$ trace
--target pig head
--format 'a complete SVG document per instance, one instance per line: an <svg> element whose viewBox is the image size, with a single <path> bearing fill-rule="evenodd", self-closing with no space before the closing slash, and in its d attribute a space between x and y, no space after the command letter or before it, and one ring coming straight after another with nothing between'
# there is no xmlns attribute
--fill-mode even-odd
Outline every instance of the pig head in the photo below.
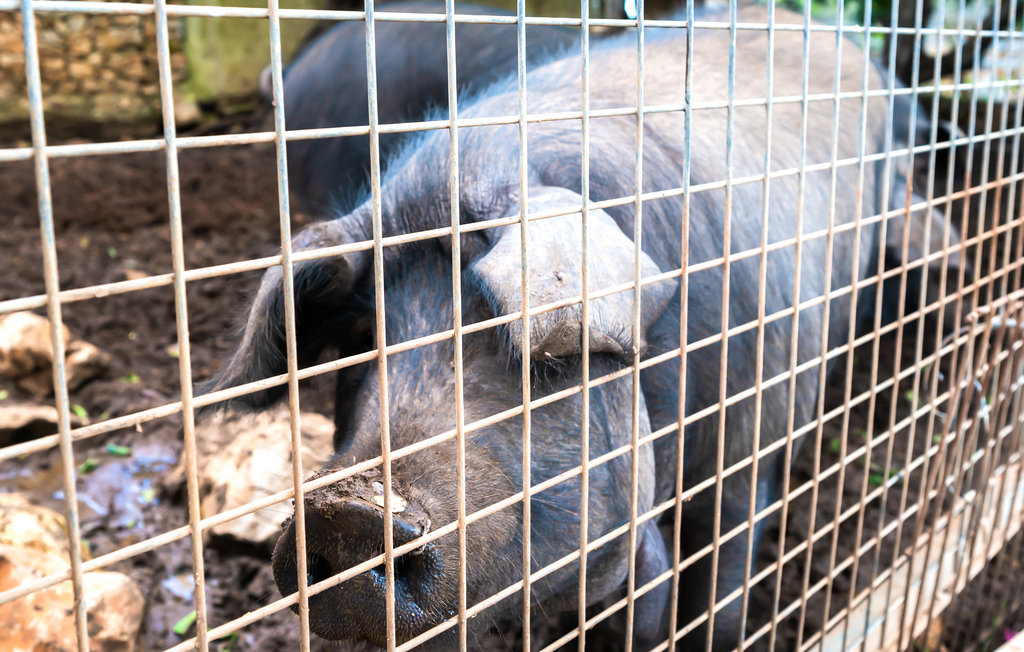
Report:
<svg viewBox="0 0 1024 652"><path fill-rule="evenodd" d="M383 479L379 468L350 477L305 495L308 582L318 582L383 553L384 518L392 520L394 544L400 546L458 519L457 441L450 440L392 461L392 515L383 514ZM468 566L461 570L457 533L447 534L395 559L396 627L400 643L456 615L460 572L465 572L470 606L522 579L523 502L517 502L470 523L466 531ZM373 315L372 278L368 256L359 253L298 264L295 275L303 364L313 360L319 346L349 352L362 346L350 340L352 324ZM449 339L387 356L388 434L393 451L456 428L455 344ZM385 329L388 343L406 342L452 328L454 309L450 241L431 240L407 247L385 276ZM522 321L465 335L462 341L465 423L471 423L522 405ZM465 433L466 513L471 515L522 490L524 425L520 415ZM519 310L522 304L520 268L521 232L517 224L490 233L490 247L467 264L462 274L461 322L470 324ZM386 645L384 567L379 566L310 598L310 621L313 632L327 639L359 639ZM582 222L579 212L529 223L528 235L530 304L536 306L580 295ZM672 282L653 285L643 292L640 330L634 333L632 289L593 300L590 316L591 376L596 378L621 368L644 343L644 332L664 309L675 289ZM580 383L581 307L577 304L536 315L530 322L531 395L536 400ZM335 462L314 478L381 455L381 379L376 365L365 364L347 371L349 378L338 398ZM241 347L209 390L278 372L284 334L280 272L267 272L250 313ZM581 464L582 397L577 395L530 410L531 480L536 485ZM579 544L580 481L576 477L530 498L532 571L570 554ZM591 459L630 444L633 414L633 384L628 375L592 389L589 422ZM588 525L591 539L630 522L631 453L591 468ZM605 211L591 211L589 218L591 292L633 281L633 245ZM630 552L627 534L591 554L587 574L588 594L595 602L625 583ZM576 605L579 567L573 563L534 582L531 598L546 609L565 610ZM365 232L363 212L312 227L295 239L298 248L359 241ZM637 555L638 579L645 582L668 569L668 553L653 520L640 527ZM289 521L272 557L275 580L284 595L297 591L295 526ZM543 187L531 192L529 211L571 211L582 199L570 190ZM659 631L669 596L666 584L638 601L637 624L648 631ZM638 512L649 510L654 498L654 456L650 446L639 449ZM516 615L522 598L504 600L489 618L470 621L473 628ZM650 434L643 394L638 395L640 437ZM641 266L646 277L661 271L645 254ZM275 390L249 400L258 404L274 398ZM336 321L339 312L349 317L348 328Z"/></svg>

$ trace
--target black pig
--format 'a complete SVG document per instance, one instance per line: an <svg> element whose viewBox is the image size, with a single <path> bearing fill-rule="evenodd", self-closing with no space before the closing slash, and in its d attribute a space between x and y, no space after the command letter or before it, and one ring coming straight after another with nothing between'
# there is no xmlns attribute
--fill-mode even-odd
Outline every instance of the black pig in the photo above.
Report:
<svg viewBox="0 0 1024 652"><path fill-rule="evenodd" d="M912 158L909 153L891 153L890 162L893 183L889 197L890 209L898 212L887 220L884 250L884 266L887 271L907 266L902 315L910 315L919 309L921 289L925 292L925 314L932 323L939 315L938 300L957 291L961 270L967 282L973 278L971 266L962 252L960 232L956 225L957 221L948 219L943 210L945 202L936 199L930 208L911 209L913 205L924 203L928 187L928 152L918 152ZM898 94L894 97L892 151L903 152L929 143L932 129L928 114L910 95ZM881 325L885 325L898 319L900 315L900 276L891 276L884 282L883 289ZM943 322L938 325L945 334L955 330L962 321L961 316L972 309L968 296L958 313L951 301L941 312ZM948 150L938 150L936 154L936 165L940 168L949 164ZM940 122L936 129L939 138L950 136L950 124ZM937 256L947 245L950 251L944 258ZM874 319L866 319L865 328L873 327ZM897 83L897 90L906 90Z"/></svg>
<svg viewBox="0 0 1024 652"><path fill-rule="evenodd" d="M631 290L591 301L589 342L583 347L579 304L536 315L530 322L531 397L537 399L581 382L581 355L590 355L593 378L680 348L680 333L693 348L686 356L685 396L680 397L680 360L669 357L642 370L638 397L627 374L590 390L590 456L595 459L632 441L634 397L640 438L706 409L706 415L684 427L684 490L695 486L813 420L819 407L818 378L829 366L822 354L850 337L850 279L867 278L880 251L876 225L835 229L881 211L881 166L839 166L834 185L828 168L773 177L767 198L761 181L691 193L687 225L689 279L683 328L681 286L673 275L643 286L636 325ZM390 489L402 510L392 515L396 546L456 520L456 443L450 441L394 459L391 489L382 486L378 469L305 495L309 580L320 581L380 552L385 519L377 498ZM526 188L520 189L518 125L464 128L459 131L459 210L463 224L518 214L523 198L530 213L581 209L581 127L579 119L529 124ZM328 350L345 355L372 348L374 301L372 254L362 251L295 265L300 364L310 365ZM452 241L444 237L386 248L383 259L386 340L389 345L453 328ZM455 428L454 344L451 339L387 356L388 427L392 451ZM833 101L808 102L805 157L801 153L801 104L790 101L775 104L770 171L858 158L864 110L866 154L883 150L885 99L841 99L833 153ZM390 164L381 189L383 236L450 225L449 136L444 130L421 136ZM520 224L465 234L461 240L461 319L467 325L520 309ZM459 576L457 537L452 533L396 560L397 639L407 640L456 614ZM764 173L767 123L764 105L741 103L732 111L732 157L727 157L727 111L695 108L692 116L690 181L695 185ZM463 336L465 422L471 423L522 403L522 324L518 321ZM467 514L521 491L524 422L520 414L466 434ZM467 593L470 606L522 579L523 502L519 502L468 525ZM266 272L236 351L207 392L285 371L281 271ZM571 214L528 223L530 304L534 306L580 294L581 217ZM385 643L384 579L379 567L309 599L311 627L320 637ZM335 461L320 475L381 454L379 366L367 364L347 369L338 380ZM579 465L582 400L578 393L530 411L531 481L538 484ZM634 194L636 115L617 115L590 120L590 199L600 201ZM690 497L683 507L684 558L712 542L716 513L722 535L747 521L753 478L749 463L721 482ZM533 571L572 553L579 543L580 480L574 476L531 497ZM590 291L634 280L634 204L589 211ZM666 191L683 186L686 140L683 114L665 111L643 115L643 191ZM684 239L681 194L668 192L642 203L640 272L646 277L680 268ZM708 554L684 573L679 626L710 607L713 577L719 602L742 585L748 548L743 534L720 543L716 570ZM637 96L636 38L625 34L592 47L591 109L633 107ZM630 520L632 454L626 453L590 470L588 537L593 540ZM683 102L686 31L666 29L646 33L644 105L679 105ZM580 57L571 54L530 72L526 80L528 112L580 111ZM641 514L675 495L678 434L672 432L639 448L637 506ZM726 100L729 40L725 30L697 30L693 57L691 106ZM586 601L593 605L623 588L631 555L624 534L588 555ZM297 250L365 241L372 233L369 201L335 220L314 225L294 238ZM766 33L739 31L736 49L736 100L765 97ZM575 562L532 582L531 601L549 613L576 607L579 567ZM774 51L776 97L801 94L803 33L778 31ZM463 100L458 114L469 119L517 113L517 81L511 77ZM651 646L667 634L668 581L637 600L636 642ZM809 93L832 93L837 56L834 33L810 32ZM653 519L638 526L637 587L668 570L670 555ZM779 499L784 457L780 448L756 462L755 508L762 509ZM841 91L884 86L855 45L842 41ZM289 523L273 554L274 577L285 596L297 590L294 524ZM742 628L740 598L717 608L712 633L715 650L737 645ZM520 613L521 594L498 603L468 623L471 636ZM765 381L788 373L794 364L811 366L790 381L766 383L759 406L752 395L758 367ZM761 247L762 226L771 245L760 282L760 255L736 256L723 266L704 263ZM757 321L760 297L766 305L762 344L754 327L731 333L722 349L723 318L730 328ZM284 392L281 387L241 399L252 406L264 405ZM762 8L741 11L740 22L765 22ZM683 644L703 648L707 629L697 628ZM800 24L802 17L779 10L777 21ZM451 630L433 643L442 649L455 644ZM755 548L764 524L763 516L753 527Z"/></svg>
<svg viewBox="0 0 1024 652"><path fill-rule="evenodd" d="M362 21L343 21L313 40L286 69L284 76L286 126L289 130L368 125L365 26ZM381 125L418 119L432 107L448 104L446 24L379 21L376 25L376 72L378 96L378 118ZM296 140L288 144L289 177L291 189L304 207L315 211L336 202L338 211L349 211L369 181L370 148L368 135L326 139ZM455 27L457 83L460 90L483 87L516 69L517 27L511 24L459 24ZM578 43L579 37L574 30L552 26L530 26L527 30L527 60L528 64ZM380 5L381 11L445 14L443 2L402 2ZM385 161L403 140L403 134L381 134L380 139L381 161ZM459 14L506 15L504 11L495 8L459 3ZM263 93L270 96L268 68L262 77Z"/></svg>

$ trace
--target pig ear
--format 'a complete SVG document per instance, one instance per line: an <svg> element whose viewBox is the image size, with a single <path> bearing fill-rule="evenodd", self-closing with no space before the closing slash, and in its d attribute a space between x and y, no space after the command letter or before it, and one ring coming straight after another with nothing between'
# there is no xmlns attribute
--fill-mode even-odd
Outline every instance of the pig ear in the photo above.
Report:
<svg viewBox="0 0 1024 652"><path fill-rule="evenodd" d="M340 320L352 318L344 305L351 300L353 285L370 263L367 252L356 252L343 255L294 263L294 288L296 319L296 335L300 365L313 364L325 347L339 339ZM239 341L224 368L209 381L197 387L197 395L243 384L287 372L283 275L281 267L275 266L265 272L258 290L249 307ZM337 245L366 239L358 221L350 217L310 226L293 239L293 251ZM241 397L237 401L250 407L258 407L273 401L287 390L283 385L271 389Z"/></svg>
<svg viewBox="0 0 1024 652"><path fill-rule="evenodd" d="M529 259L530 307L582 295L582 219L580 213L538 220L529 222L527 248ZM590 300L590 351L630 355L635 347L642 351L646 331L661 313L676 289L676 281L663 281L644 286L641 292L641 313L639 341L633 341L633 289ZM496 314L508 314L521 310L521 226L516 224L503 227L491 249L470 264L467 272L489 301ZM588 220L589 288L591 292L634 281L634 243L604 210L590 210ZM530 355L535 359L580 355L582 351L582 306L578 303L534 316L530 321ZM529 213L581 209L582 196L563 188L543 187L530 190ZM522 320L509 323L509 344L517 355L522 354ZM643 278L658 274L662 271L649 256L641 252L641 269Z"/></svg>

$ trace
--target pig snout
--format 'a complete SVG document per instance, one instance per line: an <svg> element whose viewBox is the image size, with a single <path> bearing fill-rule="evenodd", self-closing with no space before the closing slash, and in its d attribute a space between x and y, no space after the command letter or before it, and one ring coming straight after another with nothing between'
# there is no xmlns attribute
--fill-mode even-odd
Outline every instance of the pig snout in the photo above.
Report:
<svg viewBox="0 0 1024 652"><path fill-rule="evenodd" d="M311 492L304 499L307 586L319 582L384 553L385 516L383 505L384 485L379 475L363 474ZM453 585L457 587L457 559L447 560L440 545L433 541L395 558L395 600L397 637L401 642L454 615L455 595ZM381 564L309 598L310 630L324 639L360 638L381 646L386 646L385 566ZM394 547L401 546L429 532L432 523L422 507L393 490L390 504ZM272 562L274 579L282 595L289 595L298 591L296 525L291 519L275 547Z"/></svg>

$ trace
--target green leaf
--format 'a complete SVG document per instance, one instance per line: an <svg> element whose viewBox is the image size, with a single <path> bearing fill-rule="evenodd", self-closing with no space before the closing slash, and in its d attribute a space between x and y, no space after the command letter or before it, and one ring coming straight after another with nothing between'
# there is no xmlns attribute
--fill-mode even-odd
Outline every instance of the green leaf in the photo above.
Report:
<svg viewBox="0 0 1024 652"><path fill-rule="evenodd" d="M78 472L81 474L86 474L90 473L98 467L100 463L95 459L89 456L78 468Z"/></svg>
<svg viewBox="0 0 1024 652"><path fill-rule="evenodd" d="M874 487L880 487L884 482L884 478L882 474L878 473L871 473L868 478L869 484Z"/></svg>
<svg viewBox="0 0 1024 652"><path fill-rule="evenodd" d="M131 372L122 377L121 380L129 383L136 384L140 382L140 378L138 374L134 372Z"/></svg>
<svg viewBox="0 0 1024 652"><path fill-rule="evenodd" d="M150 487L145 487L140 493L140 498L143 503L147 504L151 504L155 502L156 496L156 492L154 488Z"/></svg>
<svg viewBox="0 0 1024 652"><path fill-rule="evenodd" d="M182 637L186 636L194 624L197 618L197 612L194 610L178 620L172 628L174 633Z"/></svg>
<svg viewBox="0 0 1024 652"><path fill-rule="evenodd" d="M88 413L86 409L80 405L74 404L70 406L71 412L78 417L82 419L88 419Z"/></svg>
<svg viewBox="0 0 1024 652"><path fill-rule="evenodd" d="M117 250L113 247L108 247L107 252L106 252L109 258L113 259L117 258L118 254Z"/></svg>
<svg viewBox="0 0 1024 652"><path fill-rule="evenodd" d="M238 632L232 632L216 640L219 642L221 641L226 642L224 646L220 648L220 652L231 652L240 638Z"/></svg>
<svg viewBox="0 0 1024 652"><path fill-rule="evenodd" d="M4 400L8 398L9 396L9 391L4 389L0 389L0 400Z"/></svg>
<svg viewBox="0 0 1024 652"><path fill-rule="evenodd" d="M829 447L831 452L835 454L839 454L841 450L842 443L840 439L836 438L837 439L832 439L829 443Z"/></svg>
<svg viewBox="0 0 1024 652"><path fill-rule="evenodd" d="M907 390L903 395L906 400L916 406L917 404L917 398L916 393L912 390Z"/></svg>
<svg viewBox="0 0 1024 652"><path fill-rule="evenodd" d="M112 455L123 457L131 456L131 448L127 446L119 445L111 443L108 443L105 448L106 452Z"/></svg>

